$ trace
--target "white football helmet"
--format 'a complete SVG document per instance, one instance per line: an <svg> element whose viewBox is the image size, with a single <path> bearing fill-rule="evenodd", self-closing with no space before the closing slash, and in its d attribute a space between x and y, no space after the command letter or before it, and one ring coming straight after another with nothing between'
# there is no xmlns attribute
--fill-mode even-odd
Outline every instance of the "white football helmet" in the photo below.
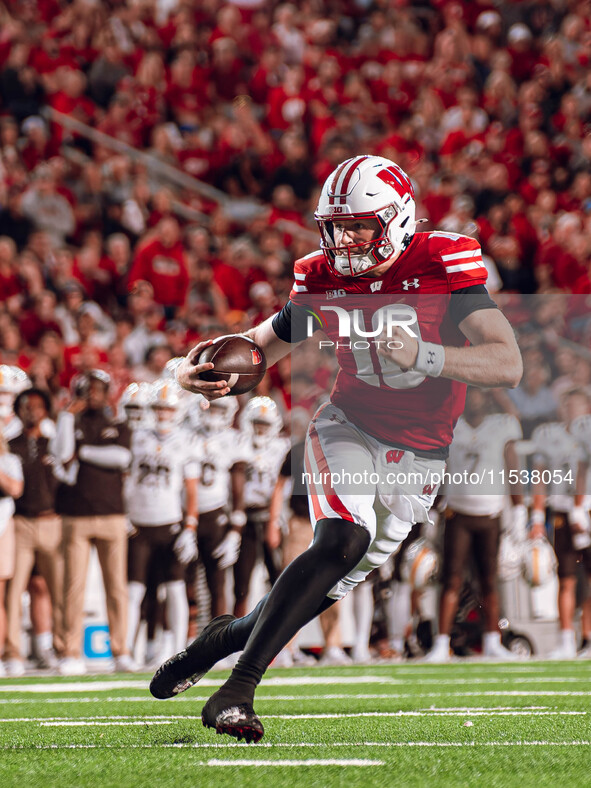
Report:
<svg viewBox="0 0 591 788"><path fill-rule="evenodd" d="M152 391L152 387L149 383L143 382L139 384L134 382L129 385L122 394L118 406L118 414L120 419L126 421L131 430L143 429L148 428L153 425L152 413L150 407Z"/></svg>
<svg viewBox="0 0 591 788"><path fill-rule="evenodd" d="M543 537L529 540L524 544L523 555L523 574L528 583L533 586L540 586L550 581L556 571L557 561L554 551L549 541Z"/></svg>
<svg viewBox="0 0 591 788"><path fill-rule="evenodd" d="M324 183L315 215L321 234L321 246L328 264L337 275L348 276L359 276L387 261L392 256L405 250L412 239L416 227L415 212L416 208L414 190L410 179L402 169L389 159L370 155L361 155L345 161L332 173ZM373 240L368 243L337 247L335 239L334 224L337 219L377 219L381 229Z"/></svg>
<svg viewBox="0 0 591 788"><path fill-rule="evenodd" d="M31 387L31 381L24 371L18 367L2 364L0 367L0 419L5 420L10 419L13 415L13 404L17 395L27 388Z"/></svg>
<svg viewBox="0 0 591 788"><path fill-rule="evenodd" d="M180 423L183 415L183 391L179 385L174 381L170 379L158 379L151 387L149 402L149 406L155 418L155 430L159 433L167 433Z"/></svg>
<svg viewBox="0 0 591 788"><path fill-rule="evenodd" d="M429 583L435 580L439 569L439 559L437 553L424 537L420 537L411 543L405 552L400 565L400 574L403 581L409 583L414 591L419 591L424 590Z"/></svg>
<svg viewBox="0 0 591 788"><path fill-rule="evenodd" d="M162 379L176 379L176 370L180 363L184 360L183 357L175 357L166 362L165 367L161 374Z"/></svg>
<svg viewBox="0 0 591 788"><path fill-rule="evenodd" d="M257 396L249 401L242 412L240 418L240 427L249 438L255 448L261 448L269 444L280 433L282 426L282 419L276 404L271 398L264 396Z"/></svg>
<svg viewBox="0 0 591 788"><path fill-rule="evenodd" d="M234 397L223 397L210 401L209 408L201 412L199 424L199 430L206 435L211 435L215 433L224 431L232 426L238 407L238 403Z"/></svg>

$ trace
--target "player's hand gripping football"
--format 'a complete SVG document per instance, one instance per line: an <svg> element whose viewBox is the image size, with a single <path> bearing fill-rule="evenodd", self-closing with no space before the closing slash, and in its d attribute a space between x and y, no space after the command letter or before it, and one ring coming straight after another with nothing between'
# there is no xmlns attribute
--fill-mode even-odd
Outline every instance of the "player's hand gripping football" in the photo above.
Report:
<svg viewBox="0 0 591 788"><path fill-rule="evenodd" d="M226 395L231 391L227 385L227 381L220 381L214 382L202 380L199 376L201 373L214 368L214 363L195 364L203 350L207 347L212 344L212 340L207 340L195 345L178 366L175 373L177 381L182 388L193 393L202 394L206 399L210 401Z"/></svg>
<svg viewBox="0 0 591 788"><path fill-rule="evenodd" d="M379 337L380 343L377 351L379 355L400 367L403 372L412 369L417 361L418 349L418 342L415 338L411 336L399 326L394 326L391 331L391 335L387 336L385 332Z"/></svg>

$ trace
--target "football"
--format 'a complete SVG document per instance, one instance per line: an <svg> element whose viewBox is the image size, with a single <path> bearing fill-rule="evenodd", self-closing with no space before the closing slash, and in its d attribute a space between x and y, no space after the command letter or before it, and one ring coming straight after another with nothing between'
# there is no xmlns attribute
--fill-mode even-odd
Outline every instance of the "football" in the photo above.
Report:
<svg viewBox="0 0 591 788"><path fill-rule="evenodd" d="M226 380L231 390L229 395L238 395L250 391L260 383L266 371L266 361L263 350L249 338L239 335L226 335L217 338L200 353L196 363L201 364L209 362L214 363L214 368L200 373L200 379L213 382Z"/></svg>

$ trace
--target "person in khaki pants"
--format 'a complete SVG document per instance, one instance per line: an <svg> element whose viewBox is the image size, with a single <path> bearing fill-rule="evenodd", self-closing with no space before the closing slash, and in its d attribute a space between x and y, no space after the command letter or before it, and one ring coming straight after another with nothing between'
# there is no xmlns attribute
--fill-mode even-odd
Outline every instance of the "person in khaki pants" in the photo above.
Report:
<svg viewBox="0 0 591 788"><path fill-rule="evenodd" d="M36 635L36 652L39 666L49 668L58 666L52 645L58 654L63 650L63 567L61 518L55 513L55 496L58 483L53 471L55 462L50 452L50 440L42 434L41 424L50 414L50 401L46 391L30 388L20 393L14 401L14 412L24 425L21 434L9 442L10 452L20 457L25 481L23 494L16 502L15 516L16 562L14 575L8 587L7 602L8 631L5 648L6 668L9 675L21 676L25 669L21 645L22 594L27 588L35 563L47 584L51 598L52 612L52 630Z"/></svg>
<svg viewBox="0 0 591 788"><path fill-rule="evenodd" d="M81 644L83 631L84 595L91 545L96 547L104 583L111 647L116 670L128 672L136 669L126 645L128 604L127 579L127 531L123 500L123 474L131 459L129 429L125 423L113 421L107 410L110 376L99 369L80 374L73 381L73 398L66 410L58 416L55 449L59 461L65 465L69 481L58 488L58 509L63 517L65 569L64 582L64 656L60 664L60 672L64 675L78 675L86 672L85 664L81 657Z"/></svg>

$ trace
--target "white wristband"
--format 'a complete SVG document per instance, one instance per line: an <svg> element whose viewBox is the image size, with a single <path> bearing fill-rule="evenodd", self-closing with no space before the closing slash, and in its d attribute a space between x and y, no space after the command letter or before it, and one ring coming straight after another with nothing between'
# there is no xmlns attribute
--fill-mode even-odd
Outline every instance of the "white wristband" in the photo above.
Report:
<svg viewBox="0 0 591 788"><path fill-rule="evenodd" d="M416 361L413 369L417 372L421 373L430 377L438 377L441 375L445 361L445 350L443 345L423 341L419 338L418 343L418 352Z"/></svg>
<svg viewBox="0 0 591 788"><path fill-rule="evenodd" d="M245 512L240 510L236 510L231 513L229 519L231 526L237 528L242 528L246 524L247 518Z"/></svg>
<svg viewBox="0 0 591 788"><path fill-rule="evenodd" d="M574 506L569 516L569 522L577 525L585 531L589 530L589 517L584 507L580 505Z"/></svg>
<svg viewBox="0 0 591 788"><path fill-rule="evenodd" d="M545 521L546 519L545 512L541 510L535 510L532 512L531 523L532 527L539 526L545 526Z"/></svg>

